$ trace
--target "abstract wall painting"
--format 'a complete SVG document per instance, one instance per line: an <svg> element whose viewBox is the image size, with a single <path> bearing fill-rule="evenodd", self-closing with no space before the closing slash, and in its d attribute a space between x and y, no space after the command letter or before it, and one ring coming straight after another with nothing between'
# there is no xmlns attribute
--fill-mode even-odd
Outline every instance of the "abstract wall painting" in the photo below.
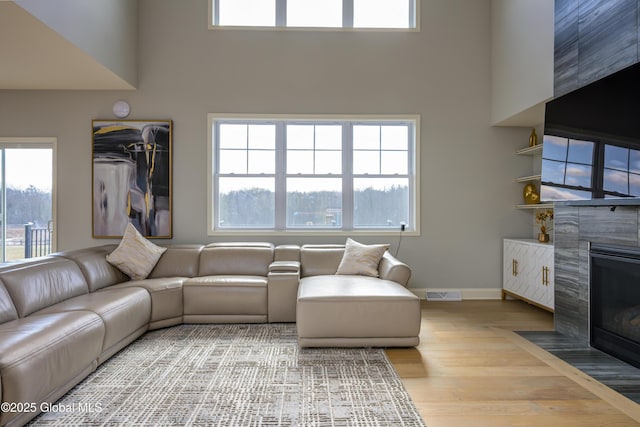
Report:
<svg viewBox="0 0 640 427"><path fill-rule="evenodd" d="M92 125L92 185L93 238L121 238L127 224L131 222L143 236L150 238L172 238L172 120L144 121L125 120L119 121L109 121L93 120Z"/></svg>

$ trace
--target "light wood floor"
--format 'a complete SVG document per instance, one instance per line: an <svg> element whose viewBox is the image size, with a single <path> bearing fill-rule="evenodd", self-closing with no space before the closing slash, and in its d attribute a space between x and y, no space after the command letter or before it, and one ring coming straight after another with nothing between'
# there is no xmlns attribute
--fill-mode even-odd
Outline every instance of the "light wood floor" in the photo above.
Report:
<svg viewBox="0 0 640 427"><path fill-rule="evenodd" d="M640 406L596 381L514 333L513 330L553 330L553 318L551 314L519 301L423 302L422 315L421 344L413 349L388 349L387 353L428 427L540 426L549 427L580 426L640 426Z"/></svg>

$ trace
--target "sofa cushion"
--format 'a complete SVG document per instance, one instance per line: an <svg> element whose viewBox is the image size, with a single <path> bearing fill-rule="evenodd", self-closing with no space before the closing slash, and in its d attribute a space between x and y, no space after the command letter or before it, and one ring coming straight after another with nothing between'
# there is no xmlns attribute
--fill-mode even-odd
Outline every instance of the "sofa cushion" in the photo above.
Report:
<svg viewBox="0 0 640 427"><path fill-rule="evenodd" d="M382 257L389 247L388 244L365 245L348 238L346 242L344 253L341 261L337 269L336 274L341 275L361 275L379 277L378 266Z"/></svg>
<svg viewBox="0 0 640 427"><path fill-rule="evenodd" d="M149 278L182 277L193 277L198 275L200 253L205 245L170 245L162 255L148 277Z"/></svg>
<svg viewBox="0 0 640 427"><path fill-rule="evenodd" d="M109 352L115 347L120 347L121 341L126 341L129 336L136 333L143 327L145 331L150 319L151 307L151 301L149 293L145 289L134 287L129 288L107 289L73 298L51 306L34 314L36 315L75 311L90 311L96 313L103 321L105 325L103 352Z"/></svg>
<svg viewBox="0 0 640 427"><path fill-rule="evenodd" d="M257 276L223 275L221 276L208 276L191 278L184 282L183 286L184 304L184 315L203 315L207 314L224 315L267 315L267 277Z"/></svg>
<svg viewBox="0 0 640 427"><path fill-rule="evenodd" d="M371 277L364 277L356 275L329 275L325 276L316 276L304 278L300 280L298 295L298 301L310 299L317 300L334 300L357 301L405 299L419 301L419 298L405 287L395 282Z"/></svg>
<svg viewBox="0 0 640 427"><path fill-rule="evenodd" d="M207 245L202 251L200 255L199 271L198 276L227 275L267 276L269 267L274 258L274 245L270 243L252 242L226 242L224 243L215 243Z"/></svg>
<svg viewBox="0 0 640 427"><path fill-rule="evenodd" d="M344 254L344 245L328 244L307 244L302 246L300 251L301 271L301 277L321 275L332 275L336 273L339 264Z"/></svg>
<svg viewBox="0 0 640 427"><path fill-rule="evenodd" d="M129 280L129 277L106 260L106 256L115 250L117 245L111 244L94 247L55 253L52 256L64 257L73 261L78 265L84 276L89 287L90 293L99 289Z"/></svg>
<svg viewBox="0 0 640 427"><path fill-rule="evenodd" d="M151 308L150 327L154 327L156 324L166 326L172 322L162 322L168 320L176 320L175 324L182 323L183 307L183 292L182 287L184 282L188 278L178 277L169 277L165 278L146 279L139 281L132 281L126 282L107 288L106 291L122 288L136 287L146 289L151 298Z"/></svg>
<svg viewBox="0 0 640 427"><path fill-rule="evenodd" d="M141 235L131 223L128 223L123 237L117 248L110 254L106 256L106 260L115 266L134 280L138 280L145 279L155 266L161 256L166 250L166 248L160 247L149 241Z"/></svg>
<svg viewBox="0 0 640 427"><path fill-rule="evenodd" d="M373 277L331 275L333 276L314 276L301 279L298 292L297 309L297 326L299 338L397 338L418 337L420 329L421 317L420 301L418 297L398 283Z"/></svg>
<svg viewBox="0 0 640 427"><path fill-rule="evenodd" d="M89 293L89 288L79 268L73 261L62 258L51 257L40 259L30 262L20 263L0 270L0 279L5 285L13 301L19 317L25 317L34 312L74 297Z"/></svg>

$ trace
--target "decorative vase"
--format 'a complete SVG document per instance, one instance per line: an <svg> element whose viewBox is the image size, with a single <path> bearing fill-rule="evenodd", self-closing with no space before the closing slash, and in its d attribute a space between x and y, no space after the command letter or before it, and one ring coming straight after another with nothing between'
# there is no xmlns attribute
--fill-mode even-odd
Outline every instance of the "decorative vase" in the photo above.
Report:
<svg viewBox="0 0 640 427"><path fill-rule="evenodd" d="M540 231L538 235L538 241L544 243L549 242L550 238L549 234L547 232L546 224L542 224L540 228Z"/></svg>
<svg viewBox="0 0 640 427"><path fill-rule="evenodd" d="M538 138L534 127L533 129L532 127L532 131L529 138L529 147L533 147L537 145L538 142Z"/></svg>

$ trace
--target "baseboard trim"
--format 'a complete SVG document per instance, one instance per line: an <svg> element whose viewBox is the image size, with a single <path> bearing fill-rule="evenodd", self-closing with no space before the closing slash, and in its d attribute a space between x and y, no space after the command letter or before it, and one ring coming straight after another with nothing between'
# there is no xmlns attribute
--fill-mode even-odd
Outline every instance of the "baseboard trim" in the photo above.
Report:
<svg viewBox="0 0 640 427"><path fill-rule="evenodd" d="M455 291L460 292L462 296L462 300L498 300L502 298L502 288L460 288L456 289L420 288L410 288L408 289L421 299L426 299L426 292L450 292Z"/></svg>

